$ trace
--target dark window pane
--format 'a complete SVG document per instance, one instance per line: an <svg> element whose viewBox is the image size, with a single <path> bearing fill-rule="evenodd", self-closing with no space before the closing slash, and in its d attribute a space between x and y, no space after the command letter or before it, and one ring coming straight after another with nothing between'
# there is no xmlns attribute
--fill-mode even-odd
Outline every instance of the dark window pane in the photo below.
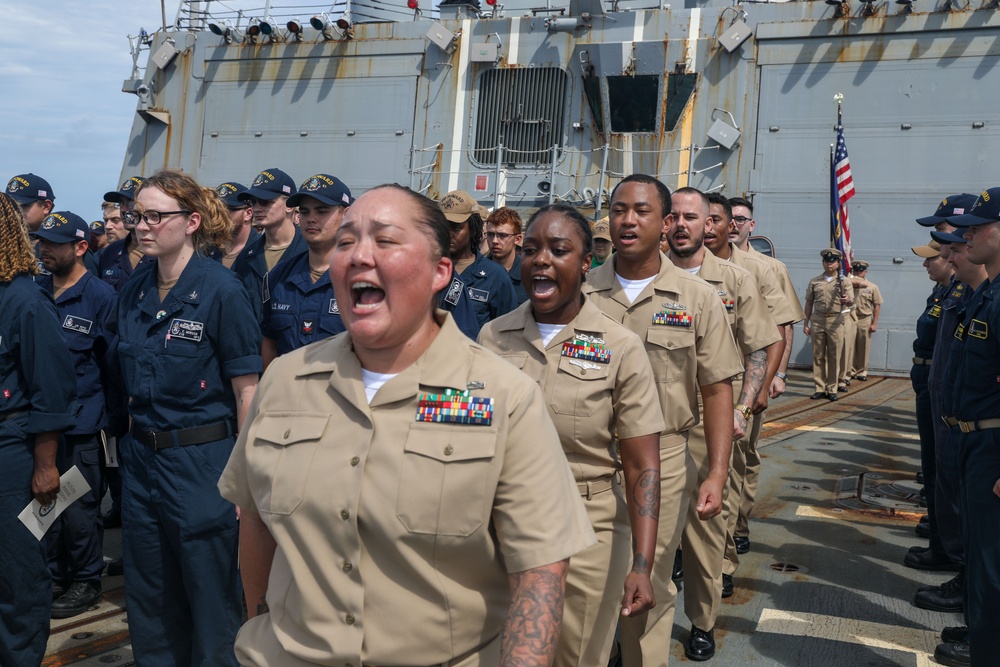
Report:
<svg viewBox="0 0 1000 667"><path fill-rule="evenodd" d="M656 132L656 118L659 105L659 82L661 77L657 75L642 75L638 76L607 76L608 85L611 131L625 133L637 132Z"/></svg>
<svg viewBox="0 0 1000 667"><path fill-rule="evenodd" d="M667 78L667 103L664 120L665 131L669 132L674 130L694 90L698 74L688 73L686 74L670 74Z"/></svg>

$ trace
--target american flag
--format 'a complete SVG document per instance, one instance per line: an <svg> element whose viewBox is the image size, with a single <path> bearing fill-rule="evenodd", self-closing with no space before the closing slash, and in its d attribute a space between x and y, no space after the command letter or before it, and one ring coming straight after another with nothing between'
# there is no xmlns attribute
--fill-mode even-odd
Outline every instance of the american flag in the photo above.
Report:
<svg viewBox="0 0 1000 667"><path fill-rule="evenodd" d="M853 180L843 129L841 109L838 104L837 141L831 165L831 226L833 241L837 249L841 251L845 273L849 273L853 259L847 201L855 195Z"/></svg>

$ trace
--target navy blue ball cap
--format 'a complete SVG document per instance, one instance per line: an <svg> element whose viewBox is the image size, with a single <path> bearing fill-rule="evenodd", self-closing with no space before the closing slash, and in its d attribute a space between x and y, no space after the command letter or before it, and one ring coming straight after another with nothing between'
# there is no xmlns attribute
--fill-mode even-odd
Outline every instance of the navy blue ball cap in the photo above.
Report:
<svg viewBox="0 0 1000 667"><path fill-rule="evenodd" d="M949 232L945 232L931 231L930 233L932 238L940 244L963 244L968 241L960 234Z"/></svg>
<svg viewBox="0 0 1000 667"><path fill-rule="evenodd" d="M248 205L246 201L240 200L239 195L247 191L247 188L238 182L230 181L218 185L216 192L223 201L229 208L234 209L244 208Z"/></svg>
<svg viewBox="0 0 1000 667"><path fill-rule="evenodd" d="M336 177L325 174L316 174L303 182L297 193L287 200L287 206L292 207L298 206L304 197L310 197L330 206L349 206L354 202L350 190L341 180Z"/></svg>
<svg viewBox="0 0 1000 667"><path fill-rule="evenodd" d="M1000 187L995 187L983 191L969 210L963 215L948 218L947 222L956 227L968 227L1000 221Z"/></svg>
<svg viewBox="0 0 1000 667"><path fill-rule="evenodd" d="M98 220L90 223L89 225L91 233L98 236L105 235L106 231L103 221Z"/></svg>
<svg viewBox="0 0 1000 667"><path fill-rule="evenodd" d="M49 183L43 178L31 173L14 176L7 184L5 192L20 204L29 204L39 201L55 201L55 196Z"/></svg>
<svg viewBox="0 0 1000 667"><path fill-rule="evenodd" d="M143 178L138 176L133 176L124 180L118 190L106 193L103 201L120 204L124 201L130 201L134 200L136 191L143 182Z"/></svg>
<svg viewBox="0 0 1000 667"><path fill-rule="evenodd" d="M250 199L272 200L283 195L289 197L296 193L294 180L282 170L275 168L271 168L263 171L257 176L248 190L237 197L242 201L246 201Z"/></svg>
<svg viewBox="0 0 1000 667"><path fill-rule="evenodd" d="M84 240L89 242L90 234L90 226L80 216L68 211L61 211L49 214L43 220L38 231L32 233L32 236L56 243L66 243Z"/></svg>
<svg viewBox="0 0 1000 667"><path fill-rule="evenodd" d="M950 223L949 218L965 214L969 212L976 200L976 196L972 194L964 193L963 194L951 195L942 200L937 209L933 215L916 219L917 223L923 226L932 227L940 223L945 222Z"/></svg>

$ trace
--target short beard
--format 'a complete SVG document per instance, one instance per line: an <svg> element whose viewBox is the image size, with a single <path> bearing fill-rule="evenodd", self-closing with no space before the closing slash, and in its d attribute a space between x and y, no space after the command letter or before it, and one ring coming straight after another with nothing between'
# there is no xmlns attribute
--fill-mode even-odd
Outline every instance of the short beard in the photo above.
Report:
<svg viewBox="0 0 1000 667"><path fill-rule="evenodd" d="M685 258L693 256L703 245L703 240L695 243L690 248L678 249L674 244L673 239L668 237L668 243L672 254L680 258Z"/></svg>

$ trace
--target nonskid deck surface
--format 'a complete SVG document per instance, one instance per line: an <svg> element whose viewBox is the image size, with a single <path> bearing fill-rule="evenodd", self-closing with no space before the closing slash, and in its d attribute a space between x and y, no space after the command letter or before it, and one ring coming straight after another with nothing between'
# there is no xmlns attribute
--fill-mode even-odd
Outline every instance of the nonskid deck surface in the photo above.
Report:
<svg viewBox="0 0 1000 667"><path fill-rule="evenodd" d="M856 382L836 403L808 399L814 390L807 370L790 373L789 394L773 402L761 438L762 471L757 503L751 522L751 552L741 557L734 596L724 601L715 632L719 650L711 663L718 666L920 666L936 664L931 658L941 627L963 624L960 615L918 610L911 602L918 585L943 583L952 574L921 572L904 567L901 562L909 546L926 543L912 532L922 510L916 503L919 450L914 417L913 394L908 379L871 377L867 383ZM103 600L84 615L53 623L44 667L133 665L121 578L105 578ZM671 662L686 662L682 645L691 626L683 612L683 586L675 615ZM106 531L107 557L120 554L120 530Z"/></svg>

